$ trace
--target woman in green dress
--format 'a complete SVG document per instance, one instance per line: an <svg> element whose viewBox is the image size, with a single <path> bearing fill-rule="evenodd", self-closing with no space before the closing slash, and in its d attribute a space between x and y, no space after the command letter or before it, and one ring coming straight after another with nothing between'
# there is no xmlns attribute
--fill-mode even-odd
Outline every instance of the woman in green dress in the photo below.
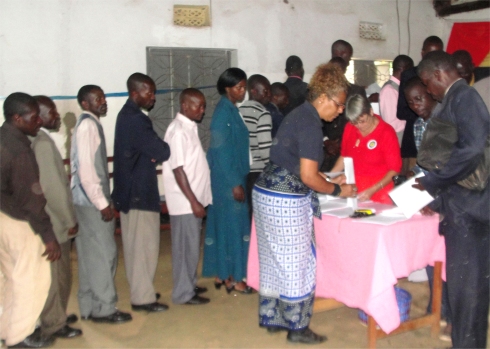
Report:
<svg viewBox="0 0 490 349"><path fill-rule="evenodd" d="M211 134L210 147L207 154L211 175L211 184L213 199L213 204L208 207L203 263L203 276L215 276L215 287L219 289L224 284L229 294L233 290L243 293L252 293L252 289L242 280L246 277L246 271L250 234L250 224L248 206L245 193L246 177L250 168L249 132L235 104L242 101L245 97L247 76L245 72L238 68L229 68L219 76L217 84L218 91L222 97L215 109L210 126Z"/></svg>

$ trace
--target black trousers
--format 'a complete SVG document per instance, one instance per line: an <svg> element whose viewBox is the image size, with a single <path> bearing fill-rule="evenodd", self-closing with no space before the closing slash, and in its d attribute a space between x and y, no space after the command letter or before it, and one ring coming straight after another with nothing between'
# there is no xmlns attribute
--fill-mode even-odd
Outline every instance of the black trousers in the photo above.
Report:
<svg viewBox="0 0 490 349"><path fill-rule="evenodd" d="M448 213L440 224L440 231L444 234L446 243L446 267L448 295L452 317L452 343L454 348L486 348L489 304L490 246L489 242L490 224L478 221L461 212L456 212L452 215Z"/></svg>

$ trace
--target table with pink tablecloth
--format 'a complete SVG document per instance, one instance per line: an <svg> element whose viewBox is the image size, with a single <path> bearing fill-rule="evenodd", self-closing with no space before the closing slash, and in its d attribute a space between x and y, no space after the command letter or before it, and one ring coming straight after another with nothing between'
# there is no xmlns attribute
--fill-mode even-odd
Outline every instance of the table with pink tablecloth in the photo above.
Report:
<svg viewBox="0 0 490 349"><path fill-rule="evenodd" d="M383 331L389 333L401 325L394 288L398 278L406 277L413 271L433 264L437 261L445 262L445 247L444 238L438 234L439 215L428 217L417 214L408 220L385 226L376 224L363 223L362 219L340 218L323 214L321 221L315 218L315 225L317 264L317 276L316 297L332 298L350 307L359 308L372 316ZM247 283L255 289L259 289L259 272L256 233L253 224L250 245ZM370 203L366 206L375 208L378 213L392 206ZM443 280L445 276L443 267Z"/></svg>

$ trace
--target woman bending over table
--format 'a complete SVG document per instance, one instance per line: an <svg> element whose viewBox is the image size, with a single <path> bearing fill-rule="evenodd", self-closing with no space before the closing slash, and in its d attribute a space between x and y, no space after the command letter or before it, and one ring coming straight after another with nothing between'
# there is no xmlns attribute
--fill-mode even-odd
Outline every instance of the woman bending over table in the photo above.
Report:
<svg viewBox="0 0 490 349"><path fill-rule="evenodd" d="M282 122L270 151L270 161L257 181L253 191L253 210L258 242L260 283L259 292L259 324L270 332L288 331L287 341L315 344L325 341L327 336L318 335L309 329L309 325L313 308L316 271L315 242L313 228L313 216L321 217L316 192L345 197L353 197L357 193L355 185L341 185L328 182L325 175L318 170L323 160L323 139L321 119L332 122L344 108L347 85L346 79L339 68L330 64L319 65L310 82L307 101L292 111Z"/></svg>
<svg viewBox="0 0 490 349"><path fill-rule="evenodd" d="M394 187L392 179L401 169L402 162L397 137L394 129L379 116L374 114L370 104L366 97L357 94L352 96L347 100L345 114L349 122L345 127L341 147L341 155L331 171L336 172L344 170L344 157L353 157L355 180L359 191L358 200L363 201L371 200L382 203L393 204L388 194ZM332 182L341 183L346 180L344 175L334 178Z"/></svg>

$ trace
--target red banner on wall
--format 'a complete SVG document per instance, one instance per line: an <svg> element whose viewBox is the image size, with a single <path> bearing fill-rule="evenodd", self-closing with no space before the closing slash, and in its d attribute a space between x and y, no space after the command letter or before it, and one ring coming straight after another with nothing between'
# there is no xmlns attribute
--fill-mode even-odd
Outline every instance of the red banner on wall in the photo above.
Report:
<svg viewBox="0 0 490 349"><path fill-rule="evenodd" d="M471 23L454 23L452 28L447 47L447 52L451 54L458 50L466 50L471 54L475 66L479 66L489 54L490 50L490 22L475 22Z"/></svg>

